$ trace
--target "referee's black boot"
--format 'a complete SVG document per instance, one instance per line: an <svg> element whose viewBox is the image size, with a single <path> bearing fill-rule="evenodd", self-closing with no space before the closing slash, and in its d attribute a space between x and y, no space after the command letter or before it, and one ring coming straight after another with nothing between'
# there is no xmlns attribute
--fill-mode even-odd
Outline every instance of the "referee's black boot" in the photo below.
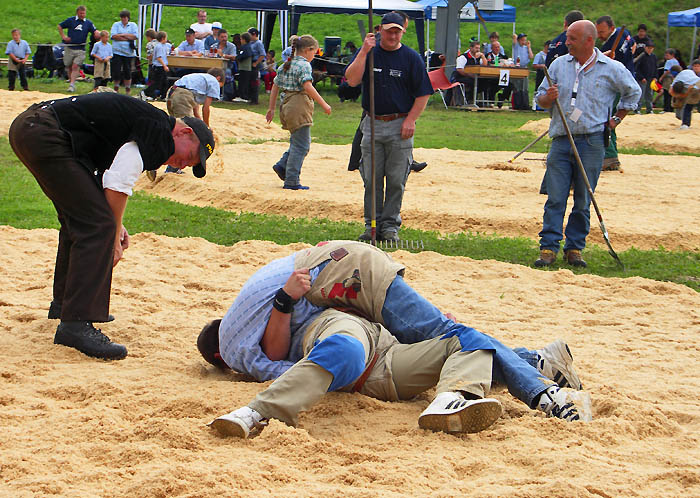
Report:
<svg viewBox="0 0 700 498"><path fill-rule="evenodd" d="M54 340L54 344L59 344L74 348L83 353L89 356L109 360L118 360L127 357L127 351L126 347L120 344L114 343L98 329L94 328L92 322L80 321L62 321L57 328Z"/></svg>
<svg viewBox="0 0 700 498"><path fill-rule="evenodd" d="M48 319L60 319L62 308L62 304L55 301L51 301L48 313ZM115 317L111 314L109 314L106 320L102 321L98 320L93 320L93 322L102 323L110 322L115 320Z"/></svg>

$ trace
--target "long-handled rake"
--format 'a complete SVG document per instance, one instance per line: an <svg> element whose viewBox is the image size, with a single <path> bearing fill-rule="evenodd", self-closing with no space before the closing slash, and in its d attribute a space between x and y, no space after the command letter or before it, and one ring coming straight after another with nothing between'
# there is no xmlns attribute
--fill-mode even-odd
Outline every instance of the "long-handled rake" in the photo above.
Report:
<svg viewBox="0 0 700 498"><path fill-rule="evenodd" d="M604 239L608 248L609 253L616 261L624 272L625 268L624 265L612 247L607 230L604 224L601 212L595 199L593 192L573 138L560 103L557 97L554 101L569 141L577 163L594 207ZM546 67L545 66L544 71L549 85L552 87L553 83Z"/></svg>

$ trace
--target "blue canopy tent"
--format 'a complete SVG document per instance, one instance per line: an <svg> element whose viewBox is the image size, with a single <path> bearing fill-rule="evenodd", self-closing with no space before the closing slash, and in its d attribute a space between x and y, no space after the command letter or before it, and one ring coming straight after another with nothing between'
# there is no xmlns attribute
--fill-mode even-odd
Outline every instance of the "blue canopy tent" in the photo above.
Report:
<svg viewBox="0 0 700 498"><path fill-rule="evenodd" d="M288 4L291 17L290 34L297 34L300 16L305 13L361 14L368 12L368 0L289 0ZM407 0L373 0L373 12L380 16L394 10L403 11L408 17L414 21L418 43L418 51L422 54L425 50L425 35L423 6Z"/></svg>
<svg viewBox="0 0 700 498"><path fill-rule="evenodd" d="M139 13L138 24L141 44L145 38L145 31L149 27L159 31L163 6L194 7L254 11L258 11L258 28L262 35L261 38L268 49L276 16L278 12L285 22L282 23L281 29L282 45L286 46L287 35L286 30L287 0L139 0ZM146 22L148 15L149 5L151 18L148 27ZM141 51L140 44L138 49L140 55Z"/></svg>
<svg viewBox="0 0 700 498"><path fill-rule="evenodd" d="M516 12L516 8L505 3L503 10L493 11L478 9L485 23L511 23L513 27L513 33L515 33ZM429 37L430 23L429 21L437 19L437 7L447 7L448 3L447 0L416 0L416 3L423 6L427 25L428 39ZM472 3L467 3L462 9L460 13L460 22L475 22L480 23L480 18L476 15L476 11ZM481 24L479 24L478 30L479 38L480 39Z"/></svg>
<svg viewBox="0 0 700 498"><path fill-rule="evenodd" d="M700 7L686 10L685 11L671 12L668 15L667 25L666 48L670 46L669 39L669 27L693 27L693 39L690 52L690 60L694 59L696 55L695 53L697 34L697 30L700 25Z"/></svg>

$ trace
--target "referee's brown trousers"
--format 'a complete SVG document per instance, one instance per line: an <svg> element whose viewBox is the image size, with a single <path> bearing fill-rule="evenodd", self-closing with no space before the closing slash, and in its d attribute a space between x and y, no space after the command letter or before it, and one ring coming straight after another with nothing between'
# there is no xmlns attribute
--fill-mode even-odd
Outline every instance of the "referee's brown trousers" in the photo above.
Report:
<svg viewBox="0 0 700 498"><path fill-rule="evenodd" d="M60 224L58 247L54 274L53 301L61 304L61 321L106 321L108 316L112 271L113 254L116 226L113 213L101 188L86 165L81 164L75 156L69 133L61 129L54 113L49 107L42 109L40 105L33 105L14 120L9 131L9 141L16 155L34 176L44 193L54 204Z"/></svg>

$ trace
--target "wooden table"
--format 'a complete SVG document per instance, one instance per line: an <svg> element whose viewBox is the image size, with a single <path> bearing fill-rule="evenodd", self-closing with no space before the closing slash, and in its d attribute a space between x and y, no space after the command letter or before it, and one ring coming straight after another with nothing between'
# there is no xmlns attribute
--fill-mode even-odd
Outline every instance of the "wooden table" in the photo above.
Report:
<svg viewBox="0 0 700 498"><path fill-rule="evenodd" d="M219 68L226 71L228 61L227 59L215 57L206 57L184 56L170 55L172 56L168 56L168 66L174 68L200 69L205 71L211 68Z"/></svg>
<svg viewBox="0 0 700 498"><path fill-rule="evenodd" d="M519 68L508 66L492 66L470 65L463 68L465 74L475 74L474 91L474 102L476 105L477 99L476 101L479 77L491 79L500 79L500 70L507 70L509 73L509 79L527 79L529 76L529 69L525 68ZM481 103L496 103L483 99Z"/></svg>

